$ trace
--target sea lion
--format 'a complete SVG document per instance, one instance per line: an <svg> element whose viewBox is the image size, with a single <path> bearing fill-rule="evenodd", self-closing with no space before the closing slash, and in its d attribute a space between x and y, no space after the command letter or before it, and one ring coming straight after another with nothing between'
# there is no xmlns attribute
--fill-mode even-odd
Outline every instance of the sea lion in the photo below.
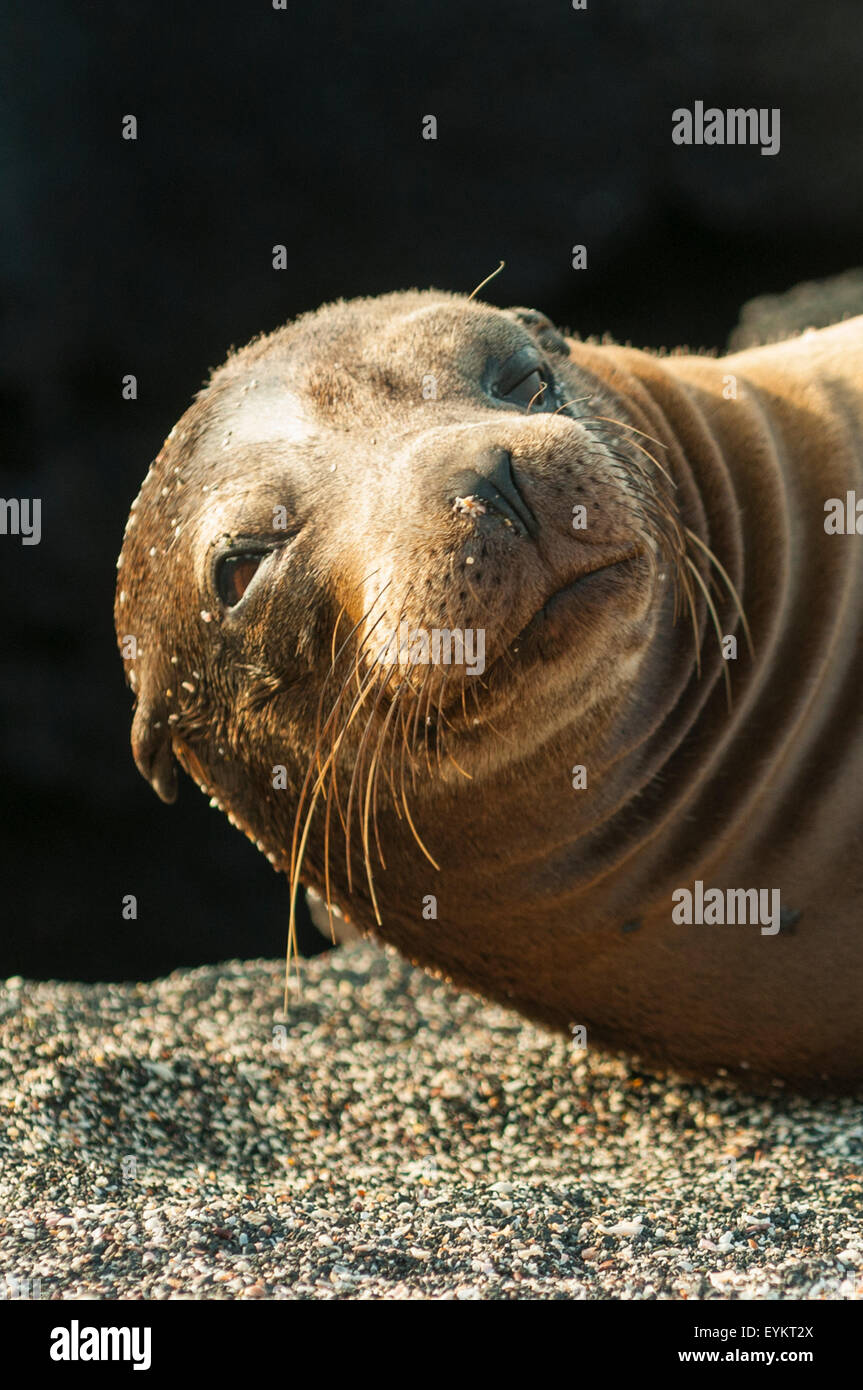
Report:
<svg viewBox="0 0 863 1390"><path fill-rule="evenodd" d="M863 318L738 356L662 355L564 337L544 315L429 290L330 304L232 354L171 432L133 505L120 559L115 622L136 704L131 742L138 766L166 802L176 796L175 758L272 861L412 959L536 1020L692 1073L722 1070L764 1080L847 1086L863 1077L863 935L860 930L863 709L861 702L862 537L828 533L831 500L863 494Z"/></svg>

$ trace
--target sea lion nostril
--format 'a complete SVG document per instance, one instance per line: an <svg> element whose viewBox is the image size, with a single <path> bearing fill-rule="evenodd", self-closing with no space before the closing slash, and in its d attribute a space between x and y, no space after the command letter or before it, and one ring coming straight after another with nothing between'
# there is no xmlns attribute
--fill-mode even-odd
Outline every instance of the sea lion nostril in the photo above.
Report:
<svg viewBox="0 0 863 1390"><path fill-rule="evenodd" d="M529 534L525 520L504 495L486 479L468 477L464 481L463 488L452 500L453 509L458 515L476 518L490 512L499 517L521 534Z"/></svg>
<svg viewBox="0 0 863 1390"><path fill-rule="evenodd" d="M520 533L534 537L539 533L537 521L520 492L513 473L510 454L504 448L486 448L473 459L474 466L450 480L449 493L452 504L462 514L471 510L461 505L468 499L477 499L490 510L510 523Z"/></svg>
<svg viewBox="0 0 863 1390"><path fill-rule="evenodd" d="M529 534L534 535L538 532L538 525L518 486L512 466L511 456L507 450L497 450L497 456L488 479L505 497L521 518Z"/></svg>

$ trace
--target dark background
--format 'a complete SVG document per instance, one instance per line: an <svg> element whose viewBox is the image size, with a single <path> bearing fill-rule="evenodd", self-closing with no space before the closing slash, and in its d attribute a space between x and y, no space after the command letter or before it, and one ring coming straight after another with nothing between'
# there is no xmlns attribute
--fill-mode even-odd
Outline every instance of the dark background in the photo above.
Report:
<svg viewBox="0 0 863 1390"><path fill-rule="evenodd" d="M642 346L722 346L744 299L862 263L863 41L860 0L722 0L589 0L587 12L573 12L569 0L340 3L185 3L43 3L4 9L2 105L0 495L43 498L41 545L0 536L3 593L0 752L3 805L1 973L92 979L154 976L176 965L282 952L287 924L287 885L185 778L177 807L165 808L133 768L128 743L131 698L123 682L112 626L114 566L129 505L169 429L225 350L327 299L425 285L468 292L504 258L507 269L485 292L492 303L536 305L582 334L606 331ZM781 152L772 158L750 148L679 148L671 142L671 110L699 99L709 105L781 108ZM421 118L431 112L440 122L437 142L421 140ZM272 271L273 244L288 245L290 269ZM138 376L139 400L121 400L121 376ZM588 246L588 270L570 269L572 244ZM125 113L139 118L138 142L120 139ZM138 921L122 920L121 898L137 894Z"/></svg>

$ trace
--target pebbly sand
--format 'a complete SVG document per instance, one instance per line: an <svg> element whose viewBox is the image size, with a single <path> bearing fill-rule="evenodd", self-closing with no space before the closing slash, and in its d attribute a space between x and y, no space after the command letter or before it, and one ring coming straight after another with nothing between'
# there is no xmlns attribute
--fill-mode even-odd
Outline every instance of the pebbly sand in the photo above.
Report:
<svg viewBox="0 0 863 1390"><path fill-rule="evenodd" d="M754 1098L726 1083L697 1084L651 1074L597 1051L576 1055L567 1038L555 1037L413 969L389 951L360 942L305 964L302 997L281 1023L282 963L257 961L180 971L154 984L101 986L10 981L0 991L0 1272L7 1292L52 1298L601 1299L850 1299L863 1295L863 1104L849 1099Z"/></svg>

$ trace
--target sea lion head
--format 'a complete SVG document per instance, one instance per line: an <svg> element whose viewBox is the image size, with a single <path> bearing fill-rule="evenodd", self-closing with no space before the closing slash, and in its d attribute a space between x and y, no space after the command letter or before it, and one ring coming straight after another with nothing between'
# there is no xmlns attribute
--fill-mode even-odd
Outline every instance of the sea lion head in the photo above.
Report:
<svg viewBox="0 0 863 1390"><path fill-rule="evenodd" d="M624 401L575 358L572 345L537 311L494 307L445 292L412 292L327 305L230 356L168 436L133 505L119 563L115 624L136 703L132 740L137 765L165 801L176 796L176 759L275 863L345 903L365 926L379 913L370 861L387 862L384 918L400 919L419 857L460 876L506 860L525 780L539 788L550 764L564 783L575 753L599 778L637 744L651 721L648 673L677 602L681 533L664 468Z"/></svg>

